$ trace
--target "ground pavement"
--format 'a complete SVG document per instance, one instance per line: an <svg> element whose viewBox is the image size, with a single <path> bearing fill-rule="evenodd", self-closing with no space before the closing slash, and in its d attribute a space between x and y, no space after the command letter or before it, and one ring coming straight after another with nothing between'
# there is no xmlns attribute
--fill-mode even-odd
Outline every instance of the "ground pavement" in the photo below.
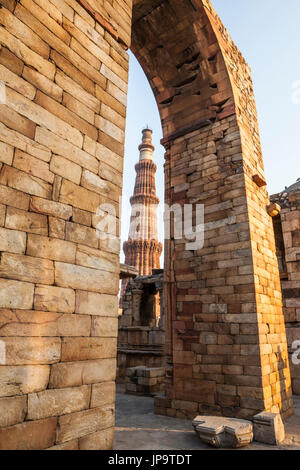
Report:
<svg viewBox="0 0 300 470"><path fill-rule="evenodd" d="M211 448L201 442L192 428L191 421L167 417L153 414L153 398L149 397L142 397L124 394L122 388L118 388L116 407L116 415L115 450L207 450ZM245 448L248 450L274 450L278 449L291 450L300 450L300 396L294 398L295 410L295 414L285 422L286 438L284 444L278 447L263 445L256 442Z"/></svg>

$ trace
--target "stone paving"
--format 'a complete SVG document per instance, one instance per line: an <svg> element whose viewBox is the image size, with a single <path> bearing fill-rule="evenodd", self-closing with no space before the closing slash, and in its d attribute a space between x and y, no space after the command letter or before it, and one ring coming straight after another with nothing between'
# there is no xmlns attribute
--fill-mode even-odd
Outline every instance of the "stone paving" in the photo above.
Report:
<svg viewBox="0 0 300 470"><path fill-rule="evenodd" d="M210 450L211 448L200 441L197 435L193 430L191 421L167 417L153 414L153 398L132 396L122 393L122 387L117 392L116 413L115 450ZM294 397L295 410L295 414L285 422L286 435L286 439L284 443L277 447L265 445L254 442L249 446L240 450L300 450L300 397Z"/></svg>

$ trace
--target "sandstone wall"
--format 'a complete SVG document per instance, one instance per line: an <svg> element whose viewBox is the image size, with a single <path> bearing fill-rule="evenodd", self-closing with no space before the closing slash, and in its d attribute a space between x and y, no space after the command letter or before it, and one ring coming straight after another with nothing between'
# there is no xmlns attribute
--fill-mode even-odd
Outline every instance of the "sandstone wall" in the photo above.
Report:
<svg viewBox="0 0 300 470"><path fill-rule="evenodd" d="M205 205L205 243L202 249L186 249L186 239L179 240L173 235L165 244L165 293L167 368L166 398L156 400L156 412L182 417L204 412L250 418L263 409L281 412L285 417L292 412L291 386L281 294L272 221L266 210L269 200L266 190L253 89L250 70L209 1L197 0L190 2L157 2L153 9L147 0L137 2L138 7L133 12L133 31L132 46L150 81L160 110L166 151L165 179L166 183L166 202L170 205L201 204Z"/></svg>
<svg viewBox="0 0 300 470"><path fill-rule="evenodd" d="M120 0L81 0L0 0L0 80L6 96L0 105L0 328L1 343L0 388L0 449L104 449L111 448L113 441L117 331L117 298L119 278L119 241L115 236L101 241L96 232L98 205L108 202L117 208L121 191L128 68L128 56L125 50L129 42L131 2Z"/></svg>
<svg viewBox="0 0 300 470"><path fill-rule="evenodd" d="M295 343L300 341L300 190L290 192L286 191L272 196L272 201L281 205L281 211L275 224L277 244L281 249L281 269L282 267L281 279L284 313L287 329L287 336L289 352L292 382L293 394L300 394L300 377L299 352L299 345Z"/></svg>

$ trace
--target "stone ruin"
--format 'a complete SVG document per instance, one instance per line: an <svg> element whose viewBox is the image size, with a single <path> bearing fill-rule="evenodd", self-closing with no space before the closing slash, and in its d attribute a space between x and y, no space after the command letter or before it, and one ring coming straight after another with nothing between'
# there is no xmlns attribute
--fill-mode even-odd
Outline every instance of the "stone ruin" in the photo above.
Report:
<svg viewBox="0 0 300 470"><path fill-rule="evenodd" d="M118 369L117 376L117 381L121 383L125 382L127 377L133 376L127 374L127 370L140 366L150 369L155 368L161 368L165 366L165 356L164 352L165 336L163 301L163 270L154 270L153 276L139 276L129 282L127 286L123 300L123 309L122 314L119 318L118 348L117 365Z"/></svg>
<svg viewBox="0 0 300 470"><path fill-rule="evenodd" d="M289 354L293 393L299 395L300 393L300 370L299 366L300 358L300 178L297 182L280 193L271 196L271 202L280 206L281 210L278 215L273 218L276 246L276 250L279 266L283 299L283 309L285 320ZM292 359L295 354L295 360Z"/></svg>

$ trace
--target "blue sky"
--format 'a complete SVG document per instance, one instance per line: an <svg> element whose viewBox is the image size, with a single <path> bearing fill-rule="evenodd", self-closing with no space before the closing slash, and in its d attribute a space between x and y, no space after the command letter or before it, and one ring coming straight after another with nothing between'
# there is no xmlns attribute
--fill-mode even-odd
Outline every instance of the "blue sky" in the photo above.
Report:
<svg viewBox="0 0 300 470"><path fill-rule="evenodd" d="M269 193L272 194L280 191L300 178L300 94L293 86L300 88L300 62L299 58L300 38L300 0L294 0L223 0L212 0L213 5L230 33L234 41L251 67L255 93L264 160ZM158 197L163 201L164 193L163 168L164 158L164 149L159 145L162 134L158 110L149 83L132 53L130 59L129 88L125 152L122 231L122 241L127 240L129 216L128 201L133 191L135 176L134 166L138 159L138 148L141 138L141 130L147 123L153 130L153 139L155 147L155 160L158 166L156 181ZM160 219L160 240L163 236L162 223Z"/></svg>

